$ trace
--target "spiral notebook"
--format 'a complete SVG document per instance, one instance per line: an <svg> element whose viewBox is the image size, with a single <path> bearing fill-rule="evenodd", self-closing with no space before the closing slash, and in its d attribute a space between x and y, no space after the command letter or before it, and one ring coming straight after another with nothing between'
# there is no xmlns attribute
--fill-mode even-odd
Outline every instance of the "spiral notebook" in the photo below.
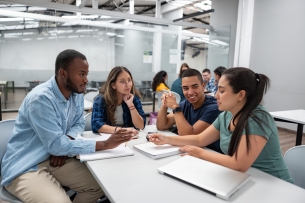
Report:
<svg viewBox="0 0 305 203"><path fill-rule="evenodd" d="M80 154L78 157L82 163L84 161L89 161L103 159L115 158L119 157L130 156L134 155L134 153L127 145L126 147L124 142L123 144L122 144L115 148L107 150L97 151L93 153L87 154ZM103 135L98 137L92 138L85 138L79 135L78 135L76 139L90 140L101 141L107 140L110 136L110 134L101 134Z"/></svg>

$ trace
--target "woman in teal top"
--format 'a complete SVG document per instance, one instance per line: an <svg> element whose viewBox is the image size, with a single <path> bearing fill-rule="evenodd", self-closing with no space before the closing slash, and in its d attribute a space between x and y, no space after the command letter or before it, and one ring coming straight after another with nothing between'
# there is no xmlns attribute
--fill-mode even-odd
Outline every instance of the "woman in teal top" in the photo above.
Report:
<svg viewBox="0 0 305 203"><path fill-rule="evenodd" d="M190 155L233 169L244 172L248 170L251 166L288 182L292 182L282 156L279 142L277 129L272 117L260 103L269 86L269 78L262 74L258 74L247 68L231 68L223 72L218 84L218 90L215 96L217 100L219 110L223 111L209 128L198 135L182 136L167 136L159 134L152 134L149 139L157 145L168 144L181 146L180 150L184 151ZM225 154L219 154L200 148L218 140L220 138L220 147Z"/></svg>

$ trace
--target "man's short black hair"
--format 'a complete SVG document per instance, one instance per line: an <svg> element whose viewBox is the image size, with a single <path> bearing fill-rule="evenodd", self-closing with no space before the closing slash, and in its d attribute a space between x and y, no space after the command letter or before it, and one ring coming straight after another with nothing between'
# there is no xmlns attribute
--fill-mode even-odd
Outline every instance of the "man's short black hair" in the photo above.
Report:
<svg viewBox="0 0 305 203"><path fill-rule="evenodd" d="M188 69L184 71L181 78L195 76L197 76L199 80L201 83L202 84L204 82L201 74L198 70L194 69Z"/></svg>
<svg viewBox="0 0 305 203"><path fill-rule="evenodd" d="M212 72L208 69L204 69L202 72L202 73L207 72L210 74Z"/></svg>
<svg viewBox="0 0 305 203"><path fill-rule="evenodd" d="M67 70L72 61L76 58L82 59L83 60L87 60L85 56L81 53L75 50L69 49L68 49L59 53L56 59L55 66L55 75L57 76L58 73L61 68L65 70Z"/></svg>
<svg viewBox="0 0 305 203"><path fill-rule="evenodd" d="M214 71L214 73L220 77L222 76L222 72L226 70L226 68L222 66L217 67Z"/></svg>

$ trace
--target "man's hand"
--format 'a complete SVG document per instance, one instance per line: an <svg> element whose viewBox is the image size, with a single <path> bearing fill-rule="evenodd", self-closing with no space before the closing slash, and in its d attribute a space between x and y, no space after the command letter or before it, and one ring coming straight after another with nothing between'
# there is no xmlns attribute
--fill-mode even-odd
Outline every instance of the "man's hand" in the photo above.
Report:
<svg viewBox="0 0 305 203"><path fill-rule="evenodd" d="M161 99L162 105L166 107L167 108L166 104L165 106L165 101L167 94L168 93L164 92L163 93L160 99Z"/></svg>
<svg viewBox="0 0 305 203"><path fill-rule="evenodd" d="M58 167L59 165L59 167L64 165L67 158L67 156L55 156L51 155L49 159L50 159L50 166L54 167Z"/></svg>
<svg viewBox="0 0 305 203"><path fill-rule="evenodd" d="M136 135L140 132L134 128L130 127L126 127L128 128L124 128L122 129L126 129L133 132L134 134L135 135Z"/></svg>
<svg viewBox="0 0 305 203"><path fill-rule="evenodd" d="M176 99L175 95L170 92L171 93L164 93L166 94L165 97L164 101L164 105L168 107L168 108L175 109L178 105L176 101Z"/></svg>
<svg viewBox="0 0 305 203"><path fill-rule="evenodd" d="M104 150L108 149L112 149L118 146L123 143L127 142L132 139L132 137L136 135L137 133L134 131L126 129L119 129L114 133L105 141L98 141L96 144L96 151Z"/></svg>

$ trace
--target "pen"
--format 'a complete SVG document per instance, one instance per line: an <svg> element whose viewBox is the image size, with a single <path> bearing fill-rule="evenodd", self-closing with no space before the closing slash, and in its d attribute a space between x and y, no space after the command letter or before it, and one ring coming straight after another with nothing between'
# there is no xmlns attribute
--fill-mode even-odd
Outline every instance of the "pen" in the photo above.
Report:
<svg viewBox="0 0 305 203"><path fill-rule="evenodd" d="M141 133L142 131L146 136L147 141L149 141L148 134L148 133L141 129L139 129Z"/></svg>

